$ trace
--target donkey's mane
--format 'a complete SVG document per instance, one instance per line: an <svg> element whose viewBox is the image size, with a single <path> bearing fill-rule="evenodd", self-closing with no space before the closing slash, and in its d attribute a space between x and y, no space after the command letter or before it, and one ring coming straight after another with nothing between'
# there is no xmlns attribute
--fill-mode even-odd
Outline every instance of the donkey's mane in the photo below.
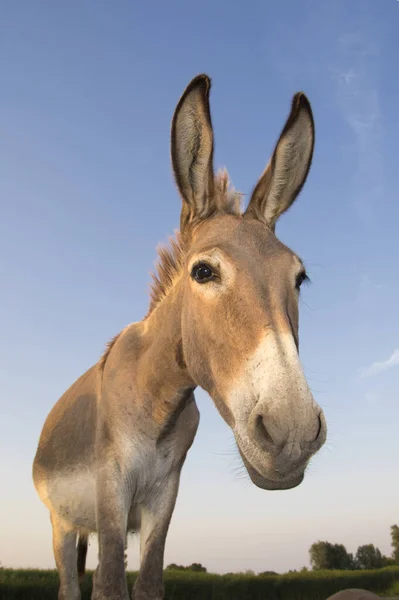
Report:
<svg viewBox="0 0 399 600"><path fill-rule="evenodd" d="M152 283L150 290L150 304L147 318L156 307L166 296L183 268L186 248L180 232L176 232L175 237L169 238L169 245L158 247L158 259L155 273L151 273ZM227 171L224 169L218 172L214 179L214 200L217 213L231 214L238 216L241 214L241 204L242 194L238 192L232 187Z"/></svg>
<svg viewBox="0 0 399 600"><path fill-rule="evenodd" d="M158 247L158 259L155 273L151 273L152 281L150 289L150 304L148 312L145 318L149 316L160 302L164 299L182 270L184 263L186 248L180 232L176 232L175 237L169 238L169 245ZM214 184L214 200L217 213L230 214L237 216L241 214L242 209L241 204L242 198L242 194L238 192L232 187L227 171L224 168L215 175ZM104 367L106 361L115 343L121 334L121 331L109 341L99 362L100 370Z"/></svg>

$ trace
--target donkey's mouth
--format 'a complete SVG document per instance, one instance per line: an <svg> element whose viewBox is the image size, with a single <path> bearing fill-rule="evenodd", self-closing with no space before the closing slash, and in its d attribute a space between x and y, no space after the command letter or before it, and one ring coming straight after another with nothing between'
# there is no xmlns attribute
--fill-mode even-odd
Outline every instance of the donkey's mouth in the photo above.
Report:
<svg viewBox="0 0 399 600"><path fill-rule="evenodd" d="M242 452L239 446L238 447L239 451L245 466L252 482L259 488L271 491L278 490L285 490L292 489L300 485L304 478L304 471L300 472L296 471L292 476L277 479L267 477L263 475L255 468L252 465Z"/></svg>

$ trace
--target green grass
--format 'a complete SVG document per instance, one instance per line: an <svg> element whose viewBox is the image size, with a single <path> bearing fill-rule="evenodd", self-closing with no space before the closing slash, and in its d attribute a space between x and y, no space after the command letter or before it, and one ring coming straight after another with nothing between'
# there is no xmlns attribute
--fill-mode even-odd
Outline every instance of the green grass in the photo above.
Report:
<svg viewBox="0 0 399 600"><path fill-rule="evenodd" d="M246 575L222 575L174 571L165 571L164 575L166 592L166 600L319 600L325 600L334 593L342 589L354 587L367 589L383 595L395 595L399 590L399 567L389 567L373 571L330 571L293 573L282 575L266 575L262 576ZM58 577L56 571L1 569L0 574L0 600L53 600L57 599ZM82 600L90 600L92 572L88 572L82 586ZM128 577L130 588L138 574L129 572Z"/></svg>
<svg viewBox="0 0 399 600"><path fill-rule="evenodd" d="M399 581L395 581L391 586L384 591L383 595L385 596L392 597L396 596L399 597Z"/></svg>

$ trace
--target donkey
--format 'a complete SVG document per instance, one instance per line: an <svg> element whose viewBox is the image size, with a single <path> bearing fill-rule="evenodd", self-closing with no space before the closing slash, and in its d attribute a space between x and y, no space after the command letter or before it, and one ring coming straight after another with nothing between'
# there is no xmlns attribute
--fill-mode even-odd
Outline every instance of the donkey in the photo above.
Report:
<svg viewBox="0 0 399 600"><path fill-rule="evenodd" d="M178 491L181 470L198 428L199 416L193 393L197 385L207 391L233 432L242 458L253 484L267 490L289 489L301 484L308 461L326 441L326 425L323 413L314 400L306 382L298 356L298 290L307 276L301 259L274 237L276 220L295 200L307 177L313 155L314 127L310 104L303 93L294 95L290 114L268 165L257 183L245 213L240 208L240 196L231 188L226 171L213 172L213 134L209 104L211 81L205 74L193 78L175 108L171 131L171 157L176 184L182 198L180 230L167 249L161 250L158 272L154 277L149 312L143 320L129 325L111 341L101 359L67 390L47 416L33 465L34 484L51 517L54 553L60 579L59 600L79 600L78 571L83 574L88 534L98 532L99 558L93 581L92 600L127 600L129 596L125 574L125 551L128 532L140 532L140 571L132 592L135 600L161 600L163 596L163 562L165 541Z"/></svg>

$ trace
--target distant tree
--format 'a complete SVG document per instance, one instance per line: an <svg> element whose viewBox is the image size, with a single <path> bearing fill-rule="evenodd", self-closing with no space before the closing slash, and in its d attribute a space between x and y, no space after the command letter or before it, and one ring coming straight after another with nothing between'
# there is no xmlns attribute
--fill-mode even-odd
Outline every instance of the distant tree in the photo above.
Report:
<svg viewBox="0 0 399 600"><path fill-rule="evenodd" d="M308 572L309 570L310 569L306 566L303 566L300 570L300 572Z"/></svg>
<svg viewBox="0 0 399 600"><path fill-rule="evenodd" d="M340 544L335 544L325 541L320 541L313 543L309 550L310 562L312 566L313 570L335 569L340 570L348 570L354 568L354 562L353 555L347 551L344 545Z"/></svg>
<svg viewBox="0 0 399 600"><path fill-rule="evenodd" d="M202 564L198 563L192 563L187 569L194 572L207 572L207 570Z"/></svg>
<svg viewBox="0 0 399 600"><path fill-rule="evenodd" d="M332 567L344 570L353 570L355 567L355 563L354 558L352 553L348 553L344 545L340 544L334 544L335 554L336 567Z"/></svg>
<svg viewBox="0 0 399 600"><path fill-rule="evenodd" d="M330 558L329 554L331 554L330 550L331 544L327 542L320 541L313 543L309 550L310 562L313 570L322 570L331 568L330 565Z"/></svg>
<svg viewBox="0 0 399 600"><path fill-rule="evenodd" d="M391 545L393 549L392 556L393 561L394 559L395 564L399 564L399 527L396 525L392 525L390 529L391 529Z"/></svg>
<svg viewBox="0 0 399 600"><path fill-rule="evenodd" d="M175 570L181 571L185 571L187 568L187 567L180 565L174 564L176 563L170 563L166 568L166 570L176 571Z"/></svg>
<svg viewBox="0 0 399 600"><path fill-rule="evenodd" d="M170 563L166 568L166 570L173 571L182 571L203 572L207 572L207 570L202 564L198 563L193 563L189 566L178 565L174 563Z"/></svg>
<svg viewBox="0 0 399 600"><path fill-rule="evenodd" d="M380 550L372 544L366 544L358 547L356 554L355 561L356 567L359 569L377 569L382 568L383 564L383 557Z"/></svg>
<svg viewBox="0 0 399 600"><path fill-rule="evenodd" d="M277 576L278 574L277 572L271 571L266 571L258 573L259 576Z"/></svg>
<svg viewBox="0 0 399 600"><path fill-rule="evenodd" d="M393 566L396 564L394 559L392 557L388 557L384 555L382 557L382 566L384 567Z"/></svg>

